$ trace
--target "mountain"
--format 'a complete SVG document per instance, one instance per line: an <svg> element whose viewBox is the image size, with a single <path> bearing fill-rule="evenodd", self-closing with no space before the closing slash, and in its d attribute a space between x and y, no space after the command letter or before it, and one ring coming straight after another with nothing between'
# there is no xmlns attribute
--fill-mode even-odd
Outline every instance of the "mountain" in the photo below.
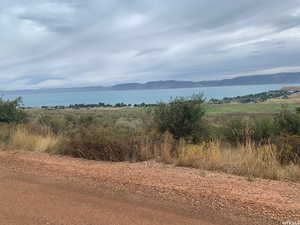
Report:
<svg viewBox="0 0 300 225"><path fill-rule="evenodd" d="M300 84L300 72L296 72L298 73L282 73L270 75L261 75L243 76L230 79L226 79L217 81L203 81L197 83L200 84L204 86L224 86L245 85L253 85L274 84L293 84L297 83Z"/></svg>
<svg viewBox="0 0 300 225"><path fill-rule="evenodd" d="M207 87L229 86L246 85L254 85L277 84L300 84L300 71L295 73L281 73L269 75L258 75L242 76L229 79L218 80L202 81L194 82L196 81L178 81L174 80L158 81L154 81L143 83L127 83L115 85L107 87L102 86L88 87L62 88L45 89L25 90L9 91L5 91L5 93L16 94L23 94L46 93L71 92L78 91L98 91L121 90L148 90L161 89L184 88Z"/></svg>
<svg viewBox="0 0 300 225"><path fill-rule="evenodd" d="M295 73L282 73L270 75L261 75L243 76L230 79L216 80L195 82L191 81L177 81L173 80L161 81L155 81L144 83L131 83L115 85L110 87L106 87L105 89L110 90L116 90L151 89L157 89L180 88L184 88L207 87L227 86L246 85L253 85L276 84L293 84L297 83L300 84L300 72Z"/></svg>
<svg viewBox="0 0 300 225"><path fill-rule="evenodd" d="M123 90L142 89L162 89L181 88L190 88L202 86L203 85L199 85L198 82L188 81L179 81L171 80L167 80L165 81L153 81L145 83L137 83L121 84L112 86L107 88L107 89L112 90Z"/></svg>

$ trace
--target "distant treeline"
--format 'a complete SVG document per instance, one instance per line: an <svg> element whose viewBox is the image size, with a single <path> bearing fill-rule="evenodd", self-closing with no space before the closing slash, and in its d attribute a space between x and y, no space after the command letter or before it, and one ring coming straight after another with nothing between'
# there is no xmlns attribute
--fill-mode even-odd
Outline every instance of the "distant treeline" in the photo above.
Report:
<svg viewBox="0 0 300 225"><path fill-rule="evenodd" d="M275 90L273 91L269 91L256 94L252 94L243 96L231 97L226 97L220 100L221 99L210 99L208 102L208 103L213 104L217 104L236 103L255 103L264 102L271 99L277 98L286 99L291 95L296 93L300 91L294 90Z"/></svg>
<svg viewBox="0 0 300 225"><path fill-rule="evenodd" d="M210 104L217 104L240 103L255 103L264 102L271 99L278 98L282 99L286 99L291 95L297 93L299 93L300 91L296 90L287 90L281 89L283 90L276 90L264 92L256 94L251 94L243 96L231 97L226 97L222 99L218 99L212 98L205 103ZM126 108L135 107L135 108L142 107L150 107L157 106L160 104L149 104L145 103L137 104L127 104L122 102L120 103L112 104L108 104L101 102L97 103L99 104L71 104L68 106L43 106L40 108L45 109L65 109L69 108L73 109L88 108L123 108L128 107Z"/></svg>
<svg viewBox="0 0 300 225"><path fill-rule="evenodd" d="M148 107L157 106L157 104L148 104L144 103L138 104L127 104L122 102L120 103L112 104L108 104L101 102L97 104L71 104L68 106L43 106L40 108L45 109L62 109L69 108L73 109L88 108L100 108L98 107L105 108L115 108L132 107Z"/></svg>

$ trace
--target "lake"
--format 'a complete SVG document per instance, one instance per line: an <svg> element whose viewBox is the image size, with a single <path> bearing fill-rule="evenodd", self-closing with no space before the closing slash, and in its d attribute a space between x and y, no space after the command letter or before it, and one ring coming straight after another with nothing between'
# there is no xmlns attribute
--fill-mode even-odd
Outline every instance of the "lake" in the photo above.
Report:
<svg viewBox="0 0 300 225"><path fill-rule="evenodd" d="M207 99L214 98L220 99L224 97L232 97L258 93L271 90L277 90L286 86L291 86L291 84L274 84L272 85L258 85L236 86L210 87L192 88L170 89L148 90L137 90L115 91L97 91L75 92L53 93L25 94L8 94L2 93L3 98L8 99L13 99L19 96L21 96L23 100L24 106L29 107L54 106L67 106L71 104L95 104L101 102L108 104L114 104L122 102L126 104L154 103L156 103L161 101L166 102L175 97L186 97L191 96L194 94L202 93ZM300 86L296 84L292 84L295 86Z"/></svg>

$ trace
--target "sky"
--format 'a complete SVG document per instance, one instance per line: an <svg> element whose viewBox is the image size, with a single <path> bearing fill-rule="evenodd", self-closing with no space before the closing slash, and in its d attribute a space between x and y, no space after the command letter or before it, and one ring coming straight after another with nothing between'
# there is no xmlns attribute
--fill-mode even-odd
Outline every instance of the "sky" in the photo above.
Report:
<svg viewBox="0 0 300 225"><path fill-rule="evenodd" d="M109 85L132 82L144 82L156 80L192 80L196 81L228 78L242 75L300 71L300 0L160 0L4 0L0 0L0 89L18 89Z"/></svg>

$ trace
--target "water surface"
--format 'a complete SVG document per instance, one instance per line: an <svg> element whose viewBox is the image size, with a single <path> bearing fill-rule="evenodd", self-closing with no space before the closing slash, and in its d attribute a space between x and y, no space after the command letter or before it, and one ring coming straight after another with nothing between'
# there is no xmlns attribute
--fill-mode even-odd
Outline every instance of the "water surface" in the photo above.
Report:
<svg viewBox="0 0 300 225"><path fill-rule="evenodd" d="M277 90L285 86L290 86L290 84L274 84L272 85L259 85L237 86L210 87L192 88L171 89L149 90L137 90L115 91L95 91L75 92L53 93L25 94L7 94L3 93L3 97L7 99L12 99L21 96L23 100L24 105L28 107L55 106L67 106L71 104L95 104L102 102L108 104L114 104L122 102L126 104L156 103L162 101L166 102L175 97L186 97L201 93L208 99L213 98L222 99L220 98L239 96L250 94L258 93L271 90Z"/></svg>

